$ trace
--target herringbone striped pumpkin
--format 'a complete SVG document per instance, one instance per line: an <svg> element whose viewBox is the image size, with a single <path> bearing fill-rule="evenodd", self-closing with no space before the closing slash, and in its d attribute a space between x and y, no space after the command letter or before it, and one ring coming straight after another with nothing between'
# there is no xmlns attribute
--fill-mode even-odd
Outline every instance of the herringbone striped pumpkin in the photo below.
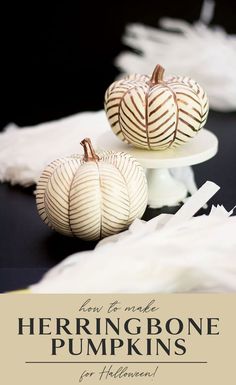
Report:
<svg viewBox="0 0 236 385"><path fill-rule="evenodd" d="M157 65L151 77L143 75L134 74L123 79L115 82L107 89L105 96L105 110L113 132L124 142L132 144L136 147L152 150L162 150L184 144L196 135L206 122L209 108L208 99L206 93L197 82L188 77L174 76L163 79L164 69L159 65Z"/></svg>
<svg viewBox="0 0 236 385"><path fill-rule="evenodd" d="M144 213L147 203L147 184L145 174L140 164L131 156L122 152L106 152L96 155L89 139L87 138L81 142L84 148L84 156L76 155L55 160L45 168L37 184L36 199L38 211L44 222L57 231L65 235L79 237L85 240L96 240L119 232L127 228L135 218L140 218Z"/></svg>

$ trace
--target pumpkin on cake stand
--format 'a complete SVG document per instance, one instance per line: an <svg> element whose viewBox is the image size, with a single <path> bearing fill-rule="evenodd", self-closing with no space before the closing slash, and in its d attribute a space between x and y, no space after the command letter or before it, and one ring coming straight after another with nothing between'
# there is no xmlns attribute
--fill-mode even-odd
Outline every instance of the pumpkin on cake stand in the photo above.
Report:
<svg viewBox="0 0 236 385"><path fill-rule="evenodd" d="M170 168L189 166L206 161L216 154L218 146L218 141L214 134L203 128L208 116L209 105L206 93L202 87L194 80L186 76L174 76L164 77L164 68L158 64L155 68L151 76L137 74L133 74L111 84L105 94L105 111L112 130L115 135L111 134L102 135L97 143L101 149L111 149L128 152L138 160L147 171L148 187L148 203L150 207L155 208L177 205L187 197L187 189L184 183L174 178L169 172Z"/></svg>

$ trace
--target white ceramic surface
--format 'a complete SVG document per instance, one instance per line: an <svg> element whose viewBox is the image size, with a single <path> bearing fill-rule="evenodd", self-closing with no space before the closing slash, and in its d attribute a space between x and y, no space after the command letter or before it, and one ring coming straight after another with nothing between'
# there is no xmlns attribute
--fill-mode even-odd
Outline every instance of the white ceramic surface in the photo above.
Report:
<svg viewBox="0 0 236 385"><path fill-rule="evenodd" d="M107 150L112 149L116 151L124 151L134 156L147 171L146 173L147 177L149 190L148 193L149 194L148 203L150 207L157 208L167 205L168 206L174 206L183 200L187 194L187 190L184 184L174 179L169 172L168 168L182 167L197 164L206 161L211 158L217 153L218 147L218 141L215 135L211 132L203 128L194 139L183 146L173 149L168 149L164 151L153 151L138 149L130 145L121 142L112 132L101 135L97 142L98 148L101 150Z"/></svg>

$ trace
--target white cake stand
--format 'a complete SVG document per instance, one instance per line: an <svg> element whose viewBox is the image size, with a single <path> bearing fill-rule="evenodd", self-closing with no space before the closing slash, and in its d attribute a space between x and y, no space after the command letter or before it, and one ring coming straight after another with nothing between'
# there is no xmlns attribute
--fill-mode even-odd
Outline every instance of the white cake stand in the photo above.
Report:
<svg viewBox="0 0 236 385"><path fill-rule="evenodd" d="M134 148L133 146L123 143L111 132L102 135L98 138L97 143L98 150L106 150L123 151L128 153L135 157L147 171L146 172L147 177L149 194L148 201L148 205L152 208L159 208L165 206L175 206L185 199L187 195L187 190L185 185L181 182L173 178L169 171L170 168L189 166L203 162L211 158L217 153L218 147L218 141L215 135L211 132L203 128L194 139L179 148L173 149L169 149L162 151L151 151Z"/></svg>

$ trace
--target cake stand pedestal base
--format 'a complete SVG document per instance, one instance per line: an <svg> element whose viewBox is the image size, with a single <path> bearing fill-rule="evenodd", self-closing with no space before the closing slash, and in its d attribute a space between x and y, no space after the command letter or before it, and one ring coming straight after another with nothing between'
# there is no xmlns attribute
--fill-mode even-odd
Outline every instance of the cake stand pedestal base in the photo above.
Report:
<svg viewBox="0 0 236 385"><path fill-rule="evenodd" d="M175 179L170 173L169 169L163 169L147 169L146 173L148 185L148 204L150 208L160 208L164 206L174 206L185 199L187 195L187 189L183 183Z"/></svg>

